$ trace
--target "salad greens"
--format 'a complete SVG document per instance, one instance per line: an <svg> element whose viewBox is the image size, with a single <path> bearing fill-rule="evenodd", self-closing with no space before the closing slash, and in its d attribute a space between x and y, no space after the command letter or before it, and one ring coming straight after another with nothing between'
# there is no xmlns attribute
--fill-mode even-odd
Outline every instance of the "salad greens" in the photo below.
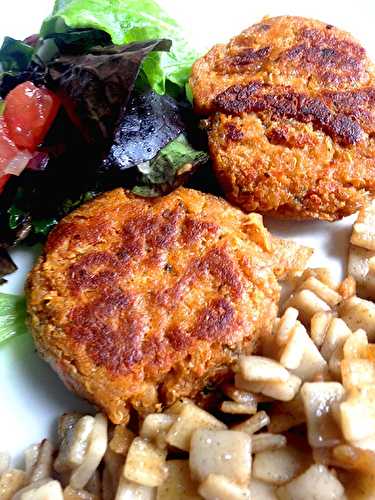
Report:
<svg viewBox="0 0 375 500"><path fill-rule="evenodd" d="M208 156L205 152L196 150L190 145L185 135L182 132L178 137L163 148L155 158L138 166L139 169L142 174L139 180L139 184L133 188L133 193L143 196L158 196L167 192L181 184L181 179L188 174L190 174L200 165L208 161Z"/></svg>
<svg viewBox="0 0 375 500"><path fill-rule="evenodd" d="M26 333L27 330L25 322L26 318L26 305L25 298L21 296L9 294L0 293L0 344L14 336Z"/></svg>
<svg viewBox="0 0 375 500"><path fill-rule="evenodd" d="M161 149L176 138L186 127L181 107L174 99L166 95L162 96L151 91L141 93L135 92L125 111L120 118L115 131L112 145L107 156L104 160L101 167L102 171L111 171L115 173L140 164L155 157Z"/></svg>
<svg viewBox="0 0 375 500"><path fill-rule="evenodd" d="M153 51L160 51L169 50L171 43L167 40L151 40L142 42L136 42L119 46L110 45L105 47L92 48L89 53L64 55L51 62L48 66L49 74L54 87L58 89L70 112L74 112L74 121L78 121L87 141L91 143L110 139L119 116L125 107L132 92L139 72L140 66L145 57Z"/></svg>
<svg viewBox="0 0 375 500"><path fill-rule="evenodd" d="M104 191L122 186L142 196L154 196L165 194L187 181L190 174L208 160L206 139L197 125L192 108L192 97L187 78L196 55L183 38L178 24L165 13L155 0L56 0L52 14L44 21L40 33L21 41L6 37L0 51L0 96L6 100L9 92L23 82L31 82L38 87L45 87L60 98L61 105L45 137L20 175L12 175L0 189L0 277L16 269L5 250L23 240L33 244L44 239L61 218L89 199Z"/></svg>
<svg viewBox="0 0 375 500"><path fill-rule="evenodd" d="M56 0L52 15L46 19L41 28L41 35L44 37L56 32L66 32L68 27L81 28L93 28L104 31L110 35L113 43L118 45L138 41L144 41L165 38L171 39L173 43L170 53L151 53L143 63L143 71L151 88L161 94L165 94L167 80L183 89L188 78L192 64L197 57L196 52L191 49L181 33L181 29L175 21L167 15L155 0Z"/></svg>

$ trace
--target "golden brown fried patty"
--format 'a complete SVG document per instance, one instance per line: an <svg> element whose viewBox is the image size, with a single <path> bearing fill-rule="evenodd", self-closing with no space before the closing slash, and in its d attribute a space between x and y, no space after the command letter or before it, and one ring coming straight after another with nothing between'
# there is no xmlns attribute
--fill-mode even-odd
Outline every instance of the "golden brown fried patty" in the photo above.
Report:
<svg viewBox="0 0 375 500"><path fill-rule="evenodd" d="M131 406L142 413L154 410L183 396L193 396L209 382L222 376L241 350L251 351L259 335L270 333L280 289L275 279L302 268L310 254L310 250L297 248L293 243L273 239L264 227L260 215L246 215L218 198L187 189L180 189L165 197L153 199L140 198L118 189L84 205L61 221L49 236L44 252L28 279L27 289L30 324L38 350L51 364L69 387L101 407L115 423L126 421Z"/></svg>
<svg viewBox="0 0 375 500"><path fill-rule="evenodd" d="M264 20L246 30L225 45L218 45L195 63L190 82L197 112L211 115L208 125L210 149L216 173L229 200L248 211L258 211L285 217L334 220L355 212L375 190L375 70L362 48L350 35L324 23L297 17L278 17Z"/></svg>

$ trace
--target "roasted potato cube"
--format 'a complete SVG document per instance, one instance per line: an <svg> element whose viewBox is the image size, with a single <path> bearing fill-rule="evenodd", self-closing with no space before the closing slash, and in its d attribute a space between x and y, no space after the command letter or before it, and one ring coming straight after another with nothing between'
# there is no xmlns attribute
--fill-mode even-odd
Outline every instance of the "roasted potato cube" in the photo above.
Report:
<svg viewBox="0 0 375 500"><path fill-rule="evenodd" d="M206 500L250 500L250 490L246 487L240 486L226 476L215 474L210 474L201 485L199 488L200 495Z"/></svg>
<svg viewBox="0 0 375 500"><path fill-rule="evenodd" d="M173 415L162 413L155 413L147 415L144 421L140 430L140 436L144 438L154 442L158 447L164 448L167 446L166 437L169 430L175 421L177 417Z"/></svg>
<svg viewBox="0 0 375 500"><path fill-rule="evenodd" d="M156 500L199 500L200 497L197 491L197 485L192 481L190 471L188 460L168 460L166 464L168 471L167 479L158 487L157 491Z"/></svg>
<svg viewBox="0 0 375 500"><path fill-rule="evenodd" d="M192 403L183 405L181 412L167 433L166 440L168 444L177 448L187 451L189 451L190 447L191 436L195 430L200 428L213 429L226 429L225 425L213 416Z"/></svg>
<svg viewBox="0 0 375 500"><path fill-rule="evenodd" d="M368 342L367 335L365 331L361 329L359 329L354 332L348 338L345 342L343 346L343 351L344 359L351 359L366 358L367 354Z"/></svg>
<svg viewBox="0 0 375 500"><path fill-rule="evenodd" d="M194 432L192 437L189 461L193 479L203 482L210 474L220 474L225 476L239 484L247 485L250 480L251 466L251 439L248 434L239 431L227 430L217 430L199 429Z"/></svg>
<svg viewBox="0 0 375 500"><path fill-rule="evenodd" d="M332 409L333 405L340 403L344 396L345 391L342 385L337 382L315 382L313 383L305 383L302 387L301 394L304 405L307 421L308 439L310 446L314 448L334 446L340 442L341 436L340 430L332 415Z"/></svg>
<svg viewBox="0 0 375 500"><path fill-rule="evenodd" d="M133 441L127 455L123 472L124 477L128 480L145 486L153 487L160 486L167 477L166 458L166 452L157 447L141 437L136 437Z"/></svg>
<svg viewBox="0 0 375 500"><path fill-rule="evenodd" d="M280 363L268 358L260 356L240 356L239 363L239 369L240 373L245 380L252 382L283 382L287 381L289 377L289 373Z"/></svg>
<svg viewBox="0 0 375 500"><path fill-rule="evenodd" d="M339 481L324 465L312 465L308 470L298 477L294 479L288 484L277 489L277 495L280 500L315 500L319 497L319 500L346 500L346 497L343 485Z"/></svg>
<svg viewBox="0 0 375 500"><path fill-rule="evenodd" d="M26 484L27 478L25 472L21 470L15 469L10 469L3 473L0 478L0 500L11 500L16 492L22 488Z"/></svg>
<svg viewBox="0 0 375 500"><path fill-rule="evenodd" d="M114 500L155 500L155 488L153 488L135 483L127 480L126 478L122 477L120 480L116 494Z"/></svg>
<svg viewBox="0 0 375 500"><path fill-rule="evenodd" d="M287 446L280 449L260 452L254 456L253 465L253 477L259 480L276 485L281 485L290 481L302 472L307 467L307 458L304 453L291 446Z"/></svg>

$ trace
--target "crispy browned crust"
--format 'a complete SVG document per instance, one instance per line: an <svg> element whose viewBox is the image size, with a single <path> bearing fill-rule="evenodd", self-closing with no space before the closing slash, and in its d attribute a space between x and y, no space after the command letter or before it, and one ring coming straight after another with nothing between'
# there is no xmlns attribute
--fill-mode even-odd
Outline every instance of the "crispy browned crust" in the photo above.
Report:
<svg viewBox="0 0 375 500"><path fill-rule="evenodd" d="M180 189L165 197L156 199L139 198L119 189L104 195L85 205L64 219L49 236L44 253L30 275L27 284L28 308L31 328L38 350L52 365L68 386L102 408L115 423L126 421L131 406L141 413L153 411L181 396L194 396L206 383L224 375L241 350L251 352L259 335L269 333L276 313L279 288L276 278L303 267L311 251L274 240L262 225L261 217L255 214L246 215L220 199L191 190Z"/></svg>
<svg viewBox="0 0 375 500"><path fill-rule="evenodd" d="M209 142L215 170L228 198L247 211L259 211L285 217L334 220L355 212L375 191L375 71L364 50L350 35L324 23L297 17L280 17L264 20L235 37L226 45L215 46L208 54L194 64L191 82L197 112L212 115L209 127Z"/></svg>

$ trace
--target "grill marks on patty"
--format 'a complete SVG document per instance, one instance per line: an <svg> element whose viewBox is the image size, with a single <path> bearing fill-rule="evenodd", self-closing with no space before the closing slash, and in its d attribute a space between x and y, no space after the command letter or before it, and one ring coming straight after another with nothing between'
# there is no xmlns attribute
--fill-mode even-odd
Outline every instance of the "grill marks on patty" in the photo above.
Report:
<svg viewBox="0 0 375 500"><path fill-rule="evenodd" d="M134 269L152 263L169 271L165 264L168 252L177 244L182 248L198 242L201 238L218 236L219 227L211 222L192 218L180 204L173 209L156 216L147 215L128 220L122 227L122 242L117 252L93 252L85 254L70 266L68 272L69 287L73 295L79 295L80 303L70 312L68 333L74 341L85 345L88 353L94 362L117 374L127 374L145 356L151 357L157 364L160 351L166 351L169 345L176 350L184 350L196 340L229 340L235 337L238 331L239 322L236 317L234 303L240 299L244 290L240 270L224 246L211 248L202 255L186 261L186 268L179 280L172 286L147 294L127 291L131 286L131 276ZM225 297L215 297L197 313L196 321L186 329L172 327L165 334L161 329L159 338L147 338L149 318L141 310L155 311L162 308L171 312L180 306L191 289L203 279L215 281L219 294L226 290Z"/></svg>
<svg viewBox="0 0 375 500"><path fill-rule="evenodd" d="M236 85L229 88L217 96L214 101L215 110L230 115L239 115L243 113L266 113L271 119L280 118L292 119L304 123L312 123L315 129L320 129L341 145L348 146L358 143L364 136L364 131L356 119L361 117L360 109L354 114L349 103L359 102L369 104L374 100L375 89L359 90L360 97L355 98L356 91L337 93L323 94L321 98L295 92L288 88L278 87L275 93L275 88L260 82L252 82L246 85ZM328 105L334 102L336 111L332 111ZM362 109L362 117L365 112L365 105Z"/></svg>

